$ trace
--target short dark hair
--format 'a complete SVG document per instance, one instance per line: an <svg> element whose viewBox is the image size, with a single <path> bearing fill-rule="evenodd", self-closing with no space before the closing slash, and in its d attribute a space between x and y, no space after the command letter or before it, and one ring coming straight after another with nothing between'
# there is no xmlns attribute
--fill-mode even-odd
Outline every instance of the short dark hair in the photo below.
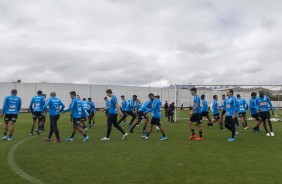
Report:
<svg viewBox="0 0 282 184"><path fill-rule="evenodd" d="M76 96L76 92L74 91L72 91L71 90L70 95L75 96Z"/></svg>
<svg viewBox="0 0 282 184"><path fill-rule="evenodd" d="M240 94L237 94L237 98L240 98L241 97Z"/></svg>
<svg viewBox="0 0 282 184"><path fill-rule="evenodd" d="M92 100L91 96L90 98L89 96L88 100Z"/></svg>
<svg viewBox="0 0 282 184"><path fill-rule="evenodd" d="M257 93L256 92L252 92L251 95L252 96L257 96Z"/></svg>
<svg viewBox="0 0 282 184"><path fill-rule="evenodd" d="M12 89L11 92L11 94L17 94L17 90L16 89Z"/></svg>
<svg viewBox="0 0 282 184"><path fill-rule="evenodd" d="M265 92L261 90L260 92L259 90L259 93L263 93Z"/></svg>
<svg viewBox="0 0 282 184"><path fill-rule="evenodd" d="M104 99L107 99L107 97L104 97Z"/></svg>
<svg viewBox="0 0 282 184"><path fill-rule="evenodd" d="M111 89L107 89L106 92L107 93L112 94L113 93Z"/></svg>
<svg viewBox="0 0 282 184"><path fill-rule="evenodd" d="M191 91L196 92L197 92L197 88L191 88L190 91L193 92Z"/></svg>
<svg viewBox="0 0 282 184"><path fill-rule="evenodd" d="M222 97L227 95L223 94Z"/></svg>
<svg viewBox="0 0 282 184"><path fill-rule="evenodd" d="M234 93L233 89L229 89L228 91L232 94L234 94Z"/></svg>
<svg viewBox="0 0 282 184"><path fill-rule="evenodd" d="M121 97L124 98L126 96L122 95Z"/></svg>
<svg viewBox="0 0 282 184"><path fill-rule="evenodd" d="M83 98L83 101L86 101L86 98Z"/></svg>
<svg viewBox="0 0 282 184"><path fill-rule="evenodd" d="M217 97L217 95L213 95L213 99L216 99Z"/></svg>
<svg viewBox="0 0 282 184"><path fill-rule="evenodd" d="M155 97L159 99L160 97L160 95L156 95Z"/></svg>
<svg viewBox="0 0 282 184"><path fill-rule="evenodd" d="M155 94L151 93L148 95L149 97L154 96L154 95Z"/></svg>
<svg viewBox="0 0 282 184"><path fill-rule="evenodd" d="M37 93L38 95L42 95L44 93L40 90L38 90Z"/></svg>
<svg viewBox="0 0 282 184"><path fill-rule="evenodd" d="M201 97L202 98L204 99L205 98L205 94L202 94Z"/></svg>
<svg viewBox="0 0 282 184"><path fill-rule="evenodd" d="M137 98L137 95L133 95L133 98Z"/></svg>

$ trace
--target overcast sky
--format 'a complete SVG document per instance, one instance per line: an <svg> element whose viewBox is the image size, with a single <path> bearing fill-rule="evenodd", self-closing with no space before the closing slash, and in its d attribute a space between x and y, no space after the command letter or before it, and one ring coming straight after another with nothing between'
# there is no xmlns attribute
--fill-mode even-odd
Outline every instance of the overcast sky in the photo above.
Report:
<svg viewBox="0 0 282 184"><path fill-rule="evenodd" d="M13 81L20 79L24 82L62 82L124 85L161 86L166 86L173 83L184 84L192 83L211 84L281 84L282 72L282 0L274 0L270 1L264 0L105 0L0 0L0 82Z"/></svg>

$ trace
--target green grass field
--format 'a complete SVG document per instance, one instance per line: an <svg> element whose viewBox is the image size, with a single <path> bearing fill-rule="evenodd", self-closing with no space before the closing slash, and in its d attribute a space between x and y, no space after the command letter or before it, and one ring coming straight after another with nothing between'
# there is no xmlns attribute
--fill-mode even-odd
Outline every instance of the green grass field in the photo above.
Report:
<svg viewBox="0 0 282 184"><path fill-rule="evenodd" d="M274 123L275 137L266 137L264 132L255 134L251 130L243 130L242 126L238 129L239 133L236 142L226 142L231 133L227 131L220 131L217 124L211 128L204 127L204 138L203 142L188 141L187 138L190 133L185 120L174 124L168 124L164 118L163 123L169 140L163 142L159 140L161 134L155 130L147 141L141 139L141 126L137 127L134 134L130 134L127 140L122 141L120 132L113 129L110 142L103 142L99 140L105 136L106 128L104 113L100 112L96 114L97 125L87 133L91 138L88 142L82 143L82 136L77 134L74 142L63 142L59 144L43 142L47 132L46 130L45 135L29 137L31 118L31 114L21 114L16 125L16 129L12 142L0 141L0 184L23 184L30 183L59 184L94 184L104 183L133 184L138 183L142 184L175 183L193 183L200 184L217 183L221 184L248 183L264 184L269 183L281 183L282 149L281 123ZM59 122L60 133L63 140L69 137L72 127L69 121L69 114L62 116ZM26 173L31 177L30 182L24 179ZM249 121L250 127L255 123ZM48 130L49 121L46 125Z"/></svg>

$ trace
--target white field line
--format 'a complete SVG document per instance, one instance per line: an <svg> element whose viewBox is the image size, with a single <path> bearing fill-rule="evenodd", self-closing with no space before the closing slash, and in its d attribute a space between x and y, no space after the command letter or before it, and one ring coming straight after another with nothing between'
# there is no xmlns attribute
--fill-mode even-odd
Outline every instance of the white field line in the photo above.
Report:
<svg viewBox="0 0 282 184"><path fill-rule="evenodd" d="M22 178L29 182L33 184L44 184L43 182L36 178L26 173L19 167L15 161L14 156L15 153L18 147L23 143L27 141L32 139L33 137L19 142L13 146L11 148L8 153L7 158L9 167L18 175Z"/></svg>

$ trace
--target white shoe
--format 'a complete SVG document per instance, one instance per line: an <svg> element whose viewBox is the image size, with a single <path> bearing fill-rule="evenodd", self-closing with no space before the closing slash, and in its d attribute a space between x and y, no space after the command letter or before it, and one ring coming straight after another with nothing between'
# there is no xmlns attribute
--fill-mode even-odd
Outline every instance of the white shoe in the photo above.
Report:
<svg viewBox="0 0 282 184"><path fill-rule="evenodd" d="M9 136L8 141L12 141L12 137L11 139Z"/></svg>
<svg viewBox="0 0 282 184"><path fill-rule="evenodd" d="M275 136L274 132L270 132L271 137L272 136Z"/></svg>
<svg viewBox="0 0 282 184"><path fill-rule="evenodd" d="M86 128L82 131L84 132L88 131L88 128Z"/></svg>
<svg viewBox="0 0 282 184"><path fill-rule="evenodd" d="M246 130L250 127L245 127L244 130Z"/></svg>
<svg viewBox="0 0 282 184"><path fill-rule="evenodd" d="M160 131L159 127L156 127L156 131Z"/></svg>
<svg viewBox="0 0 282 184"><path fill-rule="evenodd" d="M271 136L270 133L267 133L266 136Z"/></svg>
<svg viewBox="0 0 282 184"><path fill-rule="evenodd" d="M7 138L7 136L3 136L2 139L2 140L6 140Z"/></svg>
<svg viewBox="0 0 282 184"><path fill-rule="evenodd" d="M129 134L125 133L122 138L122 140L125 140L128 135Z"/></svg>
<svg viewBox="0 0 282 184"><path fill-rule="evenodd" d="M102 141L109 141L111 139L109 138L105 137L100 140Z"/></svg>

